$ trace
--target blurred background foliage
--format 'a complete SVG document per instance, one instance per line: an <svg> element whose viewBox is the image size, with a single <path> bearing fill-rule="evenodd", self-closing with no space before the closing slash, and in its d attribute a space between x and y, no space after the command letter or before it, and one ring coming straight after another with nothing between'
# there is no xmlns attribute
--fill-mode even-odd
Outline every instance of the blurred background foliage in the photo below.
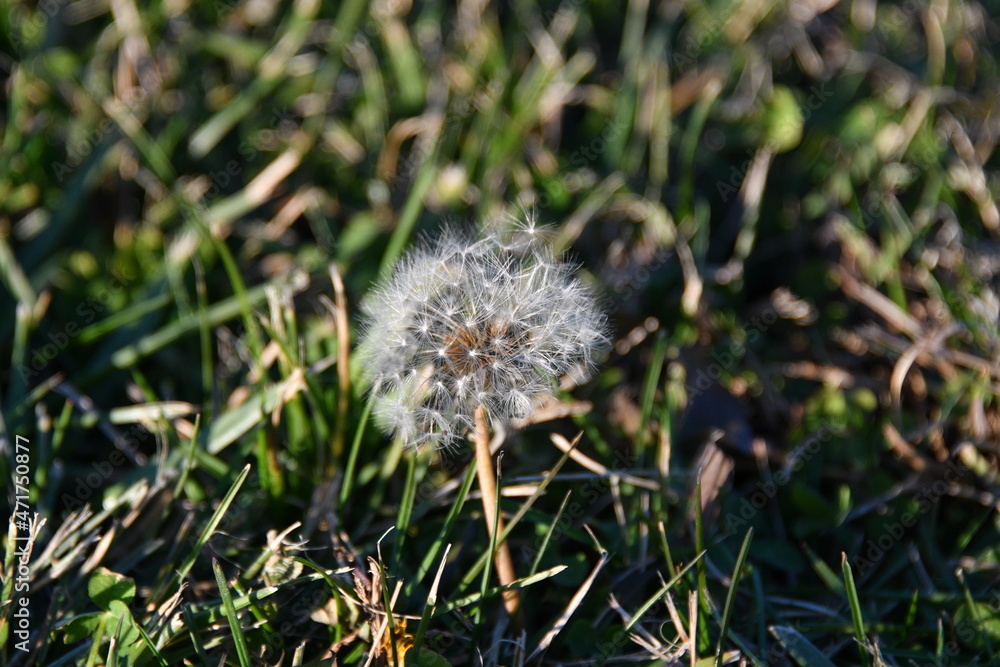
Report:
<svg viewBox="0 0 1000 667"><path fill-rule="evenodd" d="M31 440L31 508L45 518L34 547L31 654L15 651L7 604L0 639L3 664L221 664L355 664L372 652L391 665L415 642L459 663L518 664L539 646L544 661L586 665L607 660L824 664L987 664L1000 644L997 489L1000 442L1000 181L997 170L1000 4L959 0L527 2L411 2L46 0L0 3L0 332L3 478L13 478L15 434ZM371 428L348 352L356 302L421 232L527 211L553 226L553 244L570 252L609 309L617 343L594 381L568 391L539 423L511 433L503 450L504 508L516 513L542 482L547 490L510 531L521 574L553 574L524 588L523 636L479 575L488 545L475 502L465 503L468 452L409 452ZM578 458L562 467L548 436L581 432ZM435 606L427 597L448 543ZM392 623L384 612L399 582Z"/></svg>

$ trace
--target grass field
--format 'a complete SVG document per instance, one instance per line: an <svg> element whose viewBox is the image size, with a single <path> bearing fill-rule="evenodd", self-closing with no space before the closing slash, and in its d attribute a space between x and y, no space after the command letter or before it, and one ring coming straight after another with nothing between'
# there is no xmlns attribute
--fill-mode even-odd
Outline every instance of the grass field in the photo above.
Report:
<svg viewBox="0 0 1000 667"><path fill-rule="evenodd" d="M461 2L271 0L0 2L0 464L12 520L3 545L0 666L51 665L680 664L925 666L1000 664L1000 154L1000 5L995 0L799 1ZM552 227L552 245L568 252L608 313L612 344L593 376L501 434L501 503L521 601L519 616L508 617L494 570L471 447L412 450L376 429L355 353L361 300L423 234L527 211Z"/></svg>

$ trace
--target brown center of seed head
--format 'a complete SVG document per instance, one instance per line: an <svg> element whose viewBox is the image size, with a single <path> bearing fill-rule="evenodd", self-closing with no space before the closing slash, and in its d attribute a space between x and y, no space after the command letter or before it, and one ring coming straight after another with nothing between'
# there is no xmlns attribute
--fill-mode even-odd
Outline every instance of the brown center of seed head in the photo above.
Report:
<svg viewBox="0 0 1000 667"><path fill-rule="evenodd" d="M495 363L508 363L528 341L528 333L522 328L501 320L494 320L489 323L457 328L446 340L444 347L447 365L460 375L468 375L487 368Z"/></svg>

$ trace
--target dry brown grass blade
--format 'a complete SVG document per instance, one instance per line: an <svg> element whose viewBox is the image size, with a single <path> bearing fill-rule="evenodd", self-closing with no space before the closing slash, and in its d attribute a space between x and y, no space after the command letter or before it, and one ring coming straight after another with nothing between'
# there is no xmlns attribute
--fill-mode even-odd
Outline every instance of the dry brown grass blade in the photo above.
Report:
<svg viewBox="0 0 1000 667"><path fill-rule="evenodd" d="M613 471L575 448L574 444L567 441L565 437L557 433L553 433L550 438L553 444L563 453L568 453L570 458L581 466L599 476L611 479L618 479L634 486L657 492L660 488L659 483L653 480L647 479L625 472Z"/></svg>
<svg viewBox="0 0 1000 667"><path fill-rule="evenodd" d="M350 330L347 309L347 302L344 284L336 264L331 264L329 268L331 280L334 290L335 300L331 311L334 316L338 345L337 366L339 391L338 396L338 420L333 447L333 456L336 460L342 455L345 441L345 432L351 387L349 362L350 352ZM332 472L333 460L328 463L328 473Z"/></svg>
<svg viewBox="0 0 1000 667"><path fill-rule="evenodd" d="M690 591L688 597L689 630L688 633L689 638L688 647L691 667L697 667L698 663L697 637L698 621L699 616L698 609L698 591Z"/></svg>
<svg viewBox="0 0 1000 667"><path fill-rule="evenodd" d="M931 461L917 451L910 443L906 441L895 427L891 423L886 423L883 427L883 435L893 451L916 472L923 473L932 465Z"/></svg>
<svg viewBox="0 0 1000 667"><path fill-rule="evenodd" d="M731 477L734 467L733 459L716 444L724 433L718 429L712 433L704 444L694 467L696 473L692 481L691 493L692 497L700 487L700 506L705 517L714 517L719 510L715 501ZM694 508L690 512L689 520L694 520Z"/></svg>
<svg viewBox="0 0 1000 667"><path fill-rule="evenodd" d="M529 662L545 651L556 637L564 628L591 588L597 576L609 560L609 553L599 543L588 526L583 525L597 546L601 557L588 576L577 590L553 625L544 635L535 649L528 657Z"/></svg>
<svg viewBox="0 0 1000 667"><path fill-rule="evenodd" d="M860 281L843 265L839 265L835 272L841 287L847 296L861 303L873 311L897 330L902 332L915 339L921 335L922 327L919 322L900 308L897 304L874 288Z"/></svg>
<svg viewBox="0 0 1000 667"><path fill-rule="evenodd" d="M921 354L937 354L942 344L949 336L959 331L960 327L956 323L952 322L935 331L919 335L914 342L898 359L891 374L889 387L892 404L898 416L902 417L902 396L903 386L907 373Z"/></svg>

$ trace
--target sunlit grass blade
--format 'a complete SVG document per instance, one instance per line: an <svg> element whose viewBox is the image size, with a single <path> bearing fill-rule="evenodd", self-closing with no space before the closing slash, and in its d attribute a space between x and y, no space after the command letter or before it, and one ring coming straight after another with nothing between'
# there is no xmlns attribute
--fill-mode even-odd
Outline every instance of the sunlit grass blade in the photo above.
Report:
<svg viewBox="0 0 1000 667"><path fill-rule="evenodd" d="M852 571L850 564L845 553L842 553L842 566L845 591L848 599L853 627L862 664L867 667L870 663L865 632L865 627L860 606L858 594L856 589Z"/></svg>
<svg viewBox="0 0 1000 667"><path fill-rule="evenodd" d="M960 568L956 573L957 578L962 588L962 592L969 615L975 622L977 634L990 655L995 655L993 649L991 635L996 630L990 629L995 627L996 619L984 619L982 611L986 610L993 611L996 609L992 605L982 606L974 601L972 594L966 581L965 571Z"/></svg>
<svg viewBox="0 0 1000 667"><path fill-rule="evenodd" d="M845 591L844 585L843 572L840 577L833 571L831 567L812 550L806 543L801 546L820 581L832 592L839 595L844 595Z"/></svg>
<svg viewBox="0 0 1000 667"><path fill-rule="evenodd" d="M636 440L636 453L639 468L643 466L646 443L643 439L647 433L647 425L652 412L655 397L664 360L668 340L665 335L659 334L654 345L652 358L649 365L643 388L640 419L638 431L640 435Z"/></svg>
<svg viewBox="0 0 1000 667"><path fill-rule="evenodd" d="M414 639L414 650L418 651L421 649L425 635L436 608L438 597L438 591L441 579L448 556L452 545L448 543L441 558L437 573L429 591L418 628L417 632Z"/></svg>
<svg viewBox="0 0 1000 667"><path fill-rule="evenodd" d="M371 394L365 402L361 412L349 452L347 464L344 468L344 474L341 486L339 499L341 505L345 504L352 493L358 457L362 440L371 412L376 395Z"/></svg>
<svg viewBox="0 0 1000 667"><path fill-rule="evenodd" d="M177 570L175 580L170 583L171 587L181 584L200 555L202 550L217 529L227 511L234 500L240 488L250 472L250 464L243 468L211 517L203 530L189 555ZM159 594L153 598L158 600L164 592L162 588Z"/></svg>
<svg viewBox="0 0 1000 667"><path fill-rule="evenodd" d="M746 563L754 531L751 526L747 532L738 555L729 587L725 603L716 651L717 667L721 667L723 663L723 646L728 633L738 589Z"/></svg>
<svg viewBox="0 0 1000 667"><path fill-rule="evenodd" d="M200 631L195 621L191 607L187 605L183 605L181 609L183 622L187 631L187 634L191 641L202 667L209 667L209 660L203 643L200 635Z"/></svg>
<svg viewBox="0 0 1000 667"><path fill-rule="evenodd" d="M583 433L579 433L570 444L571 445L552 469L545 477L530 497L526 500L515 514L507 523L496 541L499 543L507 539L511 532L549 485L555 478L561 468L569 458L572 451L579 444ZM487 554L483 554L466 574L458 585L458 590L463 590L471 584L486 565Z"/></svg>
<svg viewBox="0 0 1000 667"><path fill-rule="evenodd" d="M494 561L497 556L498 530L502 511L500 502L502 497L502 489L499 469L496 474L496 494L493 500L494 514L492 527L488 526L489 530L489 545L485 555L486 560L481 579L480 590L480 600L474 611L474 620L475 626L474 637L478 638L482 627L483 615L482 603L486 597L486 593L494 567ZM485 486L481 483L481 487Z"/></svg>
<svg viewBox="0 0 1000 667"><path fill-rule="evenodd" d="M392 562L399 562L402 549L405 542L405 535L409 528L415 497L417 481L418 457L418 452L410 451L406 457L406 476L403 493L398 510L396 526L397 530L397 537L393 551Z"/></svg>
<svg viewBox="0 0 1000 667"><path fill-rule="evenodd" d="M479 592L453 600L439 607L435 616L439 616L455 609L463 608L473 604L477 604L485 598L489 599L497 597L505 590L519 589L528 587L557 575L565 570L567 566L559 565L547 569L525 578L519 579L508 586L500 586L489 588L485 593Z"/></svg>
<svg viewBox="0 0 1000 667"><path fill-rule="evenodd" d="M567 491L542 540L535 554L529 571L529 575L536 573L543 557L552 538L556 531L557 527L569 501L572 491Z"/></svg>
<svg viewBox="0 0 1000 667"><path fill-rule="evenodd" d="M259 285L247 290L243 296L233 296L213 304L204 316L195 313L181 318L142 338L137 342L121 349L112 355L111 362L116 368L125 368L135 364L138 360L163 348L189 333L198 330L206 319L209 326L217 326L241 314L245 308L264 302L266 298L266 285Z"/></svg>
<svg viewBox="0 0 1000 667"><path fill-rule="evenodd" d="M248 87L239 93L237 97L192 133L188 146L190 154L198 159L208 154L237 123L257 108L260 101L274 89L287 75L287 61L296 53L308 34L320 3L316 0L299 0L295 4L291 15L281 29L280 34L272 48L259 62L257 76L252 78Z"/></svg>
<svg viewBox="0 0 1000 667"><path fill-rule="evenodd" d="M430 187L436 174L435 151L430 151L422 159L416 179L408 196L383 256L379 271L381 275L387 274L399 257L411 236L423 205L423 198Z"/></svg>
<svg viewBox="0 0 1000 667"><path fill-rule="evenodd" d="M437 537L433 542L428 552L424 557L415 575L407 585L405 591L408 596L412 594L414 587L420 583L429 571L441 548L450 533L464 506L465 501L473 483L476 478L476 467L470 465L467 470L462 485L457 492L450 509Z"/></svg>
<svg viewBox="0 0 1000 667"><path fill-rule="evenodd" d="M241 667L251 667L252 664L249 651L240 621L225 577L217 560L213 559L212 566L222 599L224 610L235 645L238 659Z"/></svg>
<svg viewBox="0 0 1000 667"><path fill-rule="evenodd" d="M706 553L705 551L700 551L691 562L686 565L665 584L652 596L645 601L635 613L625 627L624 632L628 632L634 627L659 599L673 588L693 566L700 562Z"/></svg>
<svg viewBox="0 0 1000 667"><path fill-rule="evenodd" d="M0 231L0 279L19 303L23 303L30 311L34 309L37 297L26 274L14 255L12 248L8 242L9 236L8 232Z"/></svg>

